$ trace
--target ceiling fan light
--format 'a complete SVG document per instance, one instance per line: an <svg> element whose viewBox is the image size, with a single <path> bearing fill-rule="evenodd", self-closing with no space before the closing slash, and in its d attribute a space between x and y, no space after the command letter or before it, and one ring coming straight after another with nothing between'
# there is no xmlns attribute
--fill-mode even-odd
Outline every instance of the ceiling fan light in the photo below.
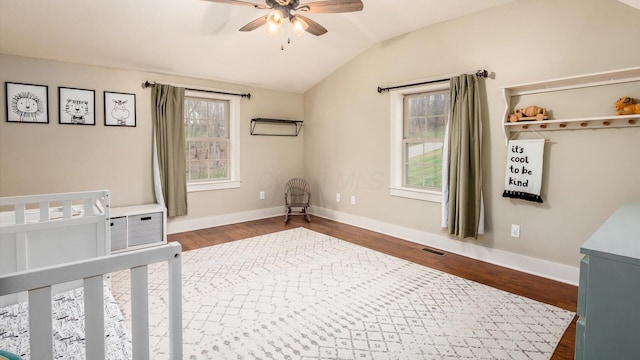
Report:
<svg viewBox="0 0 640 360"><path fill-rule="evenodd" d="M301 35L308 29L309 25L302 19L299 17L295 16L291 19L291 23L295 33L298 35Z"/></svg>
<svg viewBox="0 0 640 360"><path fill-rule="evenodd" d="M284 15L281 11L276 9L276 10L271 11L267 17L267 22L268 28L270 32L275 32L279 30L281 26L284 19Z"/></svg>

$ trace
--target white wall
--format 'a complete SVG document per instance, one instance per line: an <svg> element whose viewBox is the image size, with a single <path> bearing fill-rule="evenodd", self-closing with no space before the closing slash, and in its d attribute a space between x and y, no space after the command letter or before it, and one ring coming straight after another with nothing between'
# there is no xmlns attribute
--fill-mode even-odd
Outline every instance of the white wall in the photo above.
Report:
<svg viewBox="0 0 640 360"><path fill-rule="evenodd" d="M507 151L501 125L504 106L500 91L503 86L631 67L640 65L640 47L631 45L640 32L640 11L613 0L524 0L432 26L377 44L337 71L305 94L305 174L313 180L315 205L329 217L351 219L355 223L415 240L434 241L453 249L468 249L467 255L485 251L474 244L503 255L505 251L572 267L578 265L580 244L627 198L640 198L640 128L543 132L552 141L546 148L542 194L546 203L540 204L502 198ZM448 240L440 225L440 204L389 196L389 96L376 93L379 86L487 68L494 76L486 81L482 97L485 101L483 159L487 233L476 240ZM636 83L622 93L607 89L600 99L594 96L553 104L577 112L590 101L605 101L603 112L613 112L612 103L622 95L640 98L640 86ZM521 236L518 240L509 236L510 224L521 225ZM335 192L340 192L344 200L354 194L358 202L354 206L347 201L336 203Z"/></svg>
<svg viewBox="0 0 640 360"><path fill-rule="evenodd" d="M183 229L180 222L204 227L212 223L212 218L233 213L261 210L283 209L284 184L289 177L301 175L303 167L303 145L304 129L298 137L280 137L250 136L250 118L260 117L294 119L301 119L303 115L302 94L274 91L205 80L121 70L5 55L0 55L0 80L3 84L0 96L2 100L0 128L0 196L110 189L112 206L134 205L155 202L152 183L152 137L150 89L143 89L141 84L147 80L198 88L215 89L252 94L251 100L241 99L241 187L237 189L189 193L189 216L174 219L169 228ZM5 81L45 85L49 86L49 124L6 123ZM62 125L58 123L58 86L96 90L96 126ZM137 127L133 128L104 127L103 94L104 90L136 94ZM259 191L266 191L266 200L259 200Z"/></svg>

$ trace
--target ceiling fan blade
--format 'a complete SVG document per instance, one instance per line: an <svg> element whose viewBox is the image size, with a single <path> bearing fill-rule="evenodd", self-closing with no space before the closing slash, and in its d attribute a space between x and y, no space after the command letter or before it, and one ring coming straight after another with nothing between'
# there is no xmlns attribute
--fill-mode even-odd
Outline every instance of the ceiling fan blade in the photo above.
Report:
<svg viewBox="0 0 640 360"><path fill-rule="evenodd" d="M328 0L324 1L316 1L300 5L296 10L300 11L304 11L310 13L339 13L361 11L363 8L363 4L361 0Z"/></svg>
<svg viewBox="0 0 640 360"><path fill-rule="evenodd" d="M327 33L327 29L318 23L310 19L299 14L294 15L298 17L304 21L308 26L308 27L305 31L311 34L318 36L322 35L326 33Z"/></svg>
<svg viewBox="0 0 640 360"><path fill-rule="evenodd" d="M250 31L254 30L263 25L267 23L267 16L263 16L263 17L258 18L248 23L239 29L239 31Z"/></svg>
<svg viewBox="0 0 640 360"><path fill-rule="evenodd" d="M258 9L268 9L267 5L261 4L257 4L245 1L237 0L204 0L206 1L218 3L228 4L245 6L252 7Z"/></svg>

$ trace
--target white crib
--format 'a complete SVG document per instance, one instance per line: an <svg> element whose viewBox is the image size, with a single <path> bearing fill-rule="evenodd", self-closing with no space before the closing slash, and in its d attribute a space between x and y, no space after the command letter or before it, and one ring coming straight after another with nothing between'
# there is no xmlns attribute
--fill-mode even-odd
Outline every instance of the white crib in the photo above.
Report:
<svg viewBox="0 0 640 360"><path fill-rule="evenodd" d="M105 280L110 272L131 269L131 307L132 325L131 333L133 359L149 359L147 264L168 261L170 349L172 359L182 359L181 286L181 246L176 243L110 256L109 191L99 191L7 197L0 198L0 289L0 307L28 300L30 350L32 359L53 359L52 320L52 295L80 286L84 286L85 339L87 359L105 359L109 355L105 353L104 291L110 291L105 285Z"/></svg>
<svg viewBox="0 0 640 360"><path fill-rule="evenodd" d="M71 263L15 273L0 276L0 297L21 292L28 291L31 359L53 359L53 342L51 308L52 285L79 279L83 279L84 291L86 354L86 359L107 359L109 355L105 353L103 275L120 270L131 269L131 310L133 359L149 359L148 304L147 265L163 261L168 261L169 299L169 330L171 359L182 359L181 268L181 246L177 243L171 243L166 245L119 254L77 261Z"/></svg>

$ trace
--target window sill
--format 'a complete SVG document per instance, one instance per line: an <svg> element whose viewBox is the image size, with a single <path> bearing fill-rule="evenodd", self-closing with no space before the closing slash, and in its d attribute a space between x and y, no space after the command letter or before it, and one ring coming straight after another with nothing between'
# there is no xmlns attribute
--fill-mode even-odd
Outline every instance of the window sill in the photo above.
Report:
<svg viewBox="0 0 640 360"><path fill-rule="evenodd" d="M400 187L390 187L390 195L393 196L408 198L418 200L431 202L435 202L442 203L442 196L441 192L432 191Z"/></svg>
<svg viewBox="0 0 640 360"><path fill-rule="evenodd" d="M217 190L229 189L236 188L240 188L241 181L237 180L235 181L231 180L226 181L209 182L199 183L193 183L187 184L187 193L194 192L206 191Z"/></svg>

